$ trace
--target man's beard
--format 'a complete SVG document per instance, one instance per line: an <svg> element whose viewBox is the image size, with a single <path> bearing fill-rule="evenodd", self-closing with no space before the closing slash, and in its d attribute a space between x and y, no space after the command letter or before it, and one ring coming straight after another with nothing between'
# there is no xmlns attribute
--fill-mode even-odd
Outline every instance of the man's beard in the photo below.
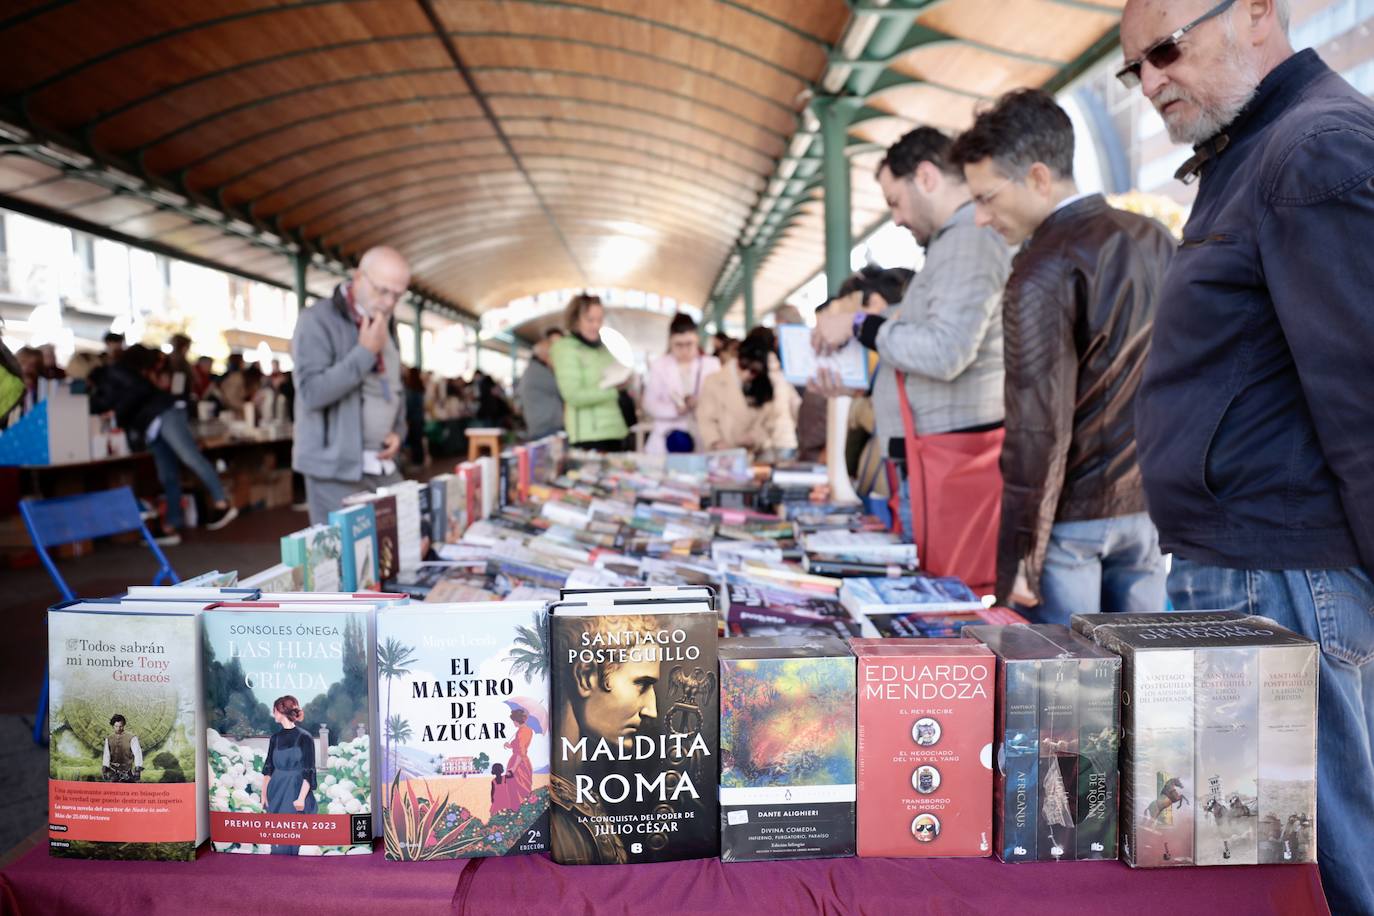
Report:
<svg viewBox="0 0 1374 916"><path fill-rule="evenodd" d="M1172 142L1193 145L1203 143L1219 133L1235 119L1256 94L1260 78L1257 65L1247 58L1233 35L1228 35L1222 57L1215 71L1226 81L1215 86L1210 99L1202 100L1172 84L1165 86L1151 101L1163 120ZM1173 100L1192 104L1199 112L1193 121L1187 123L1174 121L1163 115L1162 108Z"/></svg>

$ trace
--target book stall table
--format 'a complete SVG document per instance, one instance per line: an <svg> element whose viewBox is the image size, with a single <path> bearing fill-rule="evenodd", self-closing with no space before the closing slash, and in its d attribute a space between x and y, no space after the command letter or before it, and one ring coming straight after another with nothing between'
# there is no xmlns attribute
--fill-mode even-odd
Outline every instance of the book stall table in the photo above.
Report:
<svg viewBox="0 0 1374 916"><path fill-rule="evenodd" d="M9 916L112 914L235 914L289 911L294 916L365 914L566 914L570 913L743 914L862 913L866 914L989 913L1010 916L1033 914L1218 914L1327 914L1316 864L1134 870L1116 862L1002 864L993 859L840 859L728 864L712 859L628 866L559 867L543 855L419 863L386 862L381 854L322 859L204 853L194 863L53 860L42 845L0 872L0 911Z"/></svg>

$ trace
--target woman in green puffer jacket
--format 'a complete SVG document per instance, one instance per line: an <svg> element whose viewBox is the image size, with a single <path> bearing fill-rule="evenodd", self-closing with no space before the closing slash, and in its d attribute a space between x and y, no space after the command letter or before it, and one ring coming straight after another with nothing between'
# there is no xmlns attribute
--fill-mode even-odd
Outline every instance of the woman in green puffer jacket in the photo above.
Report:
<svg viewBox="0 0 1374 916"><path fill-rule="evenodd" d="M565 426L570 444L578 447L603 451L615 451L623 448L628 430L619 406L619 387L602 388L603 376L609 368L620 365L599 338L604 316L604 308L598 297L579 293L570 301L565 314L565 325L571 333L555 342L550 351L550 360L565 407Z"/></svg>

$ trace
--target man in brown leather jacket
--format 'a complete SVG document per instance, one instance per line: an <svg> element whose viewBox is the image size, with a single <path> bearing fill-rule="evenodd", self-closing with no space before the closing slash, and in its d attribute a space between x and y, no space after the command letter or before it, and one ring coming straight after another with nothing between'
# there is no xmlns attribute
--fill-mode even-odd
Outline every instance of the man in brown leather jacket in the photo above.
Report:
<svg viewBox="0 0 1374 916"><path fill-rule="evenodd" d="M1070 119L1049 95L1035 89L1008 93L955 142L951 158L963 167L981 225L993 225L1011 245L1021 244L1003 298L1006 416L1006 438L1001 458L1004 489L998 548L997 597L1031 609L1040 622L1067 623L1072 613L1164 610L1165 572L1156 530L1146 514L1134 436L1133 407L1150 341L1157 292L1175 247L1171 235L1155 221L1109 207L1100 194L1079 194L1072 173L1074 138Z"/></svg>

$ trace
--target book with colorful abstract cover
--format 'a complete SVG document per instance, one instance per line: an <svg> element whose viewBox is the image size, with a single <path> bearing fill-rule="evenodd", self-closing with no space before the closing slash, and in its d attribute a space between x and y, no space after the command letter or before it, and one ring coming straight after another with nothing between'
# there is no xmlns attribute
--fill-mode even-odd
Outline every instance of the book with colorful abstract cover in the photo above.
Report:
<svg viewBox="0 0 1374 916"><path fill-rule="evenodd" d="M542 602L499 603L410 605L387 608L378 615L378 690L385 733L380 771L383 784L382 811L386 858L402 862L533 853L549 848L549 701L547 625Z"/></svg>
<svg viewBox="0 0 1374 916"><path fill-rule="evenodd" d="M201 740L205 712L201 684L197 619L203 607L197 603L143 601L131 606L115 602L72 602L52 608L48 616L49 658L49 853L63 858L194 860L198 845L207 838L205 746Z"/></svg>
<svg viewBox="0 0 1374 916"><path fill-rule="evenodd" d="M732 862L853 856L855 848L855 659L843 640L834 637L781 637L724 639L719 646L721 679L720 774L721 859Z"/></svg>
<svg viewBox="0 0 1374 916"><path fill-rule="evenodd" d="M209 779L210 836L217 852L310 856L370 853L373 834L373 699L372 605L361 603L260 602L208 608L202 616L204 678Z"/></svg>

